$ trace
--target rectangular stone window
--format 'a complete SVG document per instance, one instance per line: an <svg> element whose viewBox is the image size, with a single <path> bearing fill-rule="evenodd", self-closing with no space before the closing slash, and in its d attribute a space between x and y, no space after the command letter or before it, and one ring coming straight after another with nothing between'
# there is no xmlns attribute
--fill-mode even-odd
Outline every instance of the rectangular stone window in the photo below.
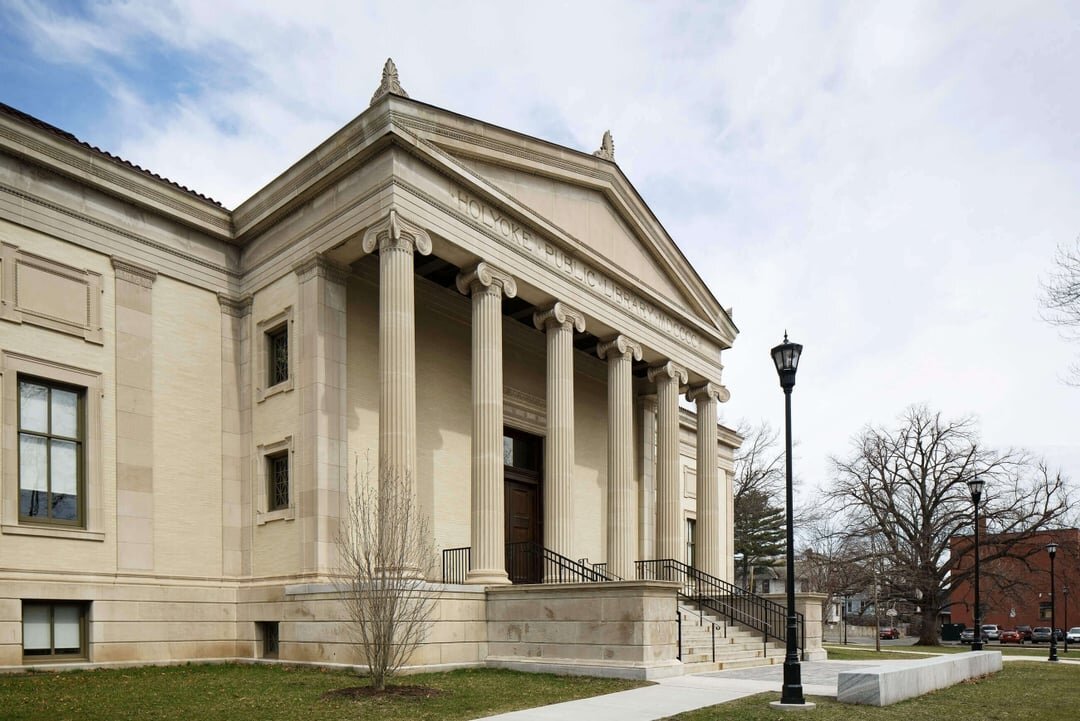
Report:
<svg viewBox="0 0 1080 721"><path fill-rule="evenodd" d="M274 521L286 521L295 519L295 502L296 496L293 486L293 456L294 452L292 436L287 436L282 439L268 444L259 444L254 459L254 488L257 497L256 524L261 525Z"/></svg>
<svg viewBox="0 0 1080 721"><path fill-rule="evenodd" d="M289 462L288 451L267 457L267 476L268 482L267 511L278 511L289 507Z"/></svg>
<svg viewBox="0 0 1080 721"><path fill-rule="evenodd" d="M23 601L22 612L23 657L26 662L48 660L83 659L87 658L86 629L87 604L74 602Z"/></svg>
<svg viewBox="0 0 1080 721"><path fill-rule="evenodd" d="M0 349L0 423L5 449L12 451L0 455L0 533L100 542L105 540L102 501L102 377L99 371L74 367L51 359L33 357Z"/></svg>
<svg viewBox="0 0 1080 721"><path fill-rule="evenodd" d="M1051 619L1053 609L1051 602L1039 602L1039 619L1042 620L1050 621Z"/></svg>
<svg viewBox="0 0 1080 721"><path fill-rule="evenodd" d="M21 375L18 380L18 437L19 517L21 522L60 524L83 526L84 431L85 427L84 406L85 389Z"/></svg>
<svg viewBox="0 0 1080 721"><path fill-rule="evenodd" d="M268 373L269 371L268 386L274 386L286 382L289 378L289 358L288 349L289 343L287 326L282 326L267 333Z"/></svg>
<svg viewBox="0 0 1080 721"><path fill-rule="evenodd" d="M258 365L255 384L256 402L261 402L273 395L293 390L296 364L292 305L283 310L258 322L256 338L260 338L262 342L254 344L255 359Z"/></svg>

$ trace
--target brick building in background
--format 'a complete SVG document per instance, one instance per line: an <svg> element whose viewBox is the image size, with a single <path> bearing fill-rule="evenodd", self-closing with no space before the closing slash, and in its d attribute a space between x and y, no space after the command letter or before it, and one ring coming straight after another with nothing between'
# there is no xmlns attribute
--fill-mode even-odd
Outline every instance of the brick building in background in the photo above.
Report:
<svg viewBox="0 0 1080 721"><path fill-rule="evenodd" d="M1051 590L1050 559L1045 546L1052 541L1058 544L1054 565L1056 597L1056 627L1063 628L1080 625L1080 529L1070 528L1039 533L1016 544L1012 554L1018 558L1002 558L981 562L980 599L984 610L983 623L1009 628L1019 625L1051 626ZM973 626L974 596L973 581L963 581L955 587L951 596L951 622ZM970 535L954 537L950 545L953 568L968 569L974 562ZM994 555L1009 536L980 534L980 556L984 560Z"/></svg>

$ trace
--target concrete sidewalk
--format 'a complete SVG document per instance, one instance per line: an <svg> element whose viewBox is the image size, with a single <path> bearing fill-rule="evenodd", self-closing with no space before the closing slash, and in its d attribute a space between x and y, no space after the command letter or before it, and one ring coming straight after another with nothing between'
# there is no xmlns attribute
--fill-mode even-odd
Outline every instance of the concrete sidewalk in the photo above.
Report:
<svg viewBox="0 0 1080 721"><path fill-rule="evenodd" d="M774 692L778 701L782 682L783 665L776 665L677 677L658 681L655 685L611 694L486 717L481 721L650 721L764 692ZM877 664L860 661L825 661L801 663L803 688L806 695L837 696L837 675L842 671Z"/></svg>

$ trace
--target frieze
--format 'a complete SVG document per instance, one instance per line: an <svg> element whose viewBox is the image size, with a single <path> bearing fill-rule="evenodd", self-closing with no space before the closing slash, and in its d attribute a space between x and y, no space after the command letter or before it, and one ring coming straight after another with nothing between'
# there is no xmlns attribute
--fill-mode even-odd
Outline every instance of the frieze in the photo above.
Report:
<svg viewBox="0 0 1080 721"><path fill-rule="evenodd" d="M540 237L536 233L452 183L449 190L454 208L461 214L484 226L553 269L562 273L580 285L603 296L676 340L696 349L701 348L701 339L698 333L684 325L594 267Z"/></svg>

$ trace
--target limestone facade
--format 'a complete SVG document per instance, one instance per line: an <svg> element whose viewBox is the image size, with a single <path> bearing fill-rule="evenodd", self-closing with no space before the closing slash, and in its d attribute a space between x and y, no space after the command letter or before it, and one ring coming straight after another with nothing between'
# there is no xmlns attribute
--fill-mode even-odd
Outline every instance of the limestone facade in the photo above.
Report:
<svg viewBox="0 0 1080 721"><path fill-rule="evenodd" d="M732 580L731 458L742 439L716 422L717 403L726 400L720 353L733 345L737 329L615 163L610 135L597 156L565 148L407 99L393 70L366 111L233 210L97 150L5 105L0 113L0 667L55 662L95 664L261 656L274 635L278 659L355 664L359 656L342 641L343 609L334 594L337 531L349 483L382 467L409 480L430 523L436 549L472 548L468 584L447 584L438 570L427 580L439 600L430 639L411 663L420 666L484 663L491 655L507 660L502 612L525 587L491 588L508 583L503 543L517 513L534 541L569 558L603 562L628 585L582 587L551 602L563 609L588 592L639 608L643 617L614 648L635 665L670 662L674 591L662 583L634 584L636 560L692 554L713 574ZM540 470L509 496L508 432L535 438ZM77 395L77 433L70 438L59 409L38 429L31 392ZM52 619L50 627L28 627L28 609ZM29 653L28 636L44 629L50 641ZM76 652L57 646L72 631L79 635ZM78 611L78 630L57 620Z"/></svg>

